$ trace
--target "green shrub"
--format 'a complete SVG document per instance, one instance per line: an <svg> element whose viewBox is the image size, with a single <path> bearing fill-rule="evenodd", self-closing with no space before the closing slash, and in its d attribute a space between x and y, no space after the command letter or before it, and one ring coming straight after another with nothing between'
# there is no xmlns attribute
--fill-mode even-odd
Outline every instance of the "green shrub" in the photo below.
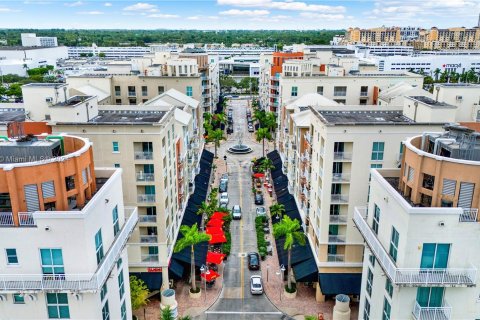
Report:
<svg viewBox="0 0 480 320"><path fill-rule="evenodd" d="M290 289L289 290L288 285L285 285L285 291L289 293L293 293L296 292L296 283L292 282L291 286L293 287Z"/></svg>

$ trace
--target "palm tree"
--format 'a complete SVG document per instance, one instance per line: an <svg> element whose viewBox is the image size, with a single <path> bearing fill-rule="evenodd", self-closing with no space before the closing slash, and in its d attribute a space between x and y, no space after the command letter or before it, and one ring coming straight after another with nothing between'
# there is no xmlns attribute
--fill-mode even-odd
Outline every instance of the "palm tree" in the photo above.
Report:
<svg viewBox="0 0 480 320"><path fill-rule="evenodd" d="M221 124L225 124L227 122L227 118L225 114L225 113L221 112L223 113L214 114L212 118L212 120L216 125Z"/></svg>
<svg viewBox="0 0 480 320"><path fill-rule="evenodd" d="M198 207L196 214L198 215L202 215L204 214L208 216L213 212L210 205L203 201Z"/></svg>
<svg viewBox="0 0 480 320"><path fill-rule="evenodd" d="M274 169L275 167L272 160L268 158L263 158L260 164L260 168L263 172L267 172L271 169Z"/></svg>
<svg viewBox="0 0 480 320"><path fill-rule="evenodd" d="M179 252L189 247L191 248L191 292L195 293L197 290L195 279L195 265L194 246L202 242L210 241L211 236L205 233L198 231L197 225L196 223L190 227L186 225L182 225L180 228L180 233L184 236L180 239L179 239L175 245L174 250L175 253Z"/></svg>
<svg viewBox="0 0 480 320"><path fill-rule="evenodd" d="M267 127L273 135L274 145L274 149L276 148L275 143L276 145L277 121L277 117L275 113L273 112L267 112L265 118L264 123L264 127Z"/></svg>
<svg viewBox="0 0 480 320"><path fill-rule="evenodd" d="M270 132L269 128L259 128L256 132L256 141L258 142L262 141L262 146L263 157L265 157L265 139L272 140L272 136Z"/></svg>
<svg viewBox="0 0 480 320"><path fill-rule="evenodd" d="M441 72L442 71L438 68L437 67L434 71L435 81L438 81L439 80L439 76Z"/></svg>
<svg viewBox="0 0 480 320"><path fill-rule="evenodd" d="M215 129L217 130L210 130L208 133L208 141L210 141L214 142L215 149L215 153L214 154L216 159L217 157L217 149L220 145L220 141L225 139L223 130L219 129Z"/></svg>
<svg viewBox="0 0 480 320"><path fill-rule="evenodd" d="M270 206L270 214L272 217L276 215L278 217L276 218L282 217L285 212L285 208L283 204L279 204L277 203Z"/></svg>
<svg viewBox="0 0 480 320"><path fill-rule="evenodd" d="M266 114L264 110L256 109L253 114L253 120L258 121L260 125L260 127L263 127L264 125Z"/></svg>
<svg viewBox="0 0 480 320"><path fill-rule="evenodd" d="M295 242L303 246L306 243L304 234L301 230L300 222L296 219L292 220L289 216L284 216L280 222L274 224L273 229L273 233L275 238L285 237L284 249L288 251L287 274L287 282L288 290L291 291L291 277L292 273L291 266L291 250Z"/></svg>

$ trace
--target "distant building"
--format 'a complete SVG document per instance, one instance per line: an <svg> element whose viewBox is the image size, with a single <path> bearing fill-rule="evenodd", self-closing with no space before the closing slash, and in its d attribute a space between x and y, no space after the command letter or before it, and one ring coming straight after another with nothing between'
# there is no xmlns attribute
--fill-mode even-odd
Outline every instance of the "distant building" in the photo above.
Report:
<svg viewBox="0 0 480 320"><path fill-rule="evenodd" d="M67 59L67 47L62 46L48 47L25 47L16 46L12 47L0 47L0 74L15 74L21 76L27 76L27 70L32 68L43 67L50 65L56 66L58 59Z"/></svg>
<svg viewBox="0 0 480 320"><path fill-rule="evenodd" d="M117 59L122 59L136 57L141 57L147 54L152 52L150 47L97 47L95 43L90 47L68 47L68 58L75 58L93 56L98 56L101 52L106 58Z"/></svg>
<svg viewBox="0 0 480 320"><path fill-rule="evenodd" d="M35 33L22 33L21 36L22 46L29 47L57 47L58 45L57 41L57 37L48 37L42 36L38 37Z"/></svg>

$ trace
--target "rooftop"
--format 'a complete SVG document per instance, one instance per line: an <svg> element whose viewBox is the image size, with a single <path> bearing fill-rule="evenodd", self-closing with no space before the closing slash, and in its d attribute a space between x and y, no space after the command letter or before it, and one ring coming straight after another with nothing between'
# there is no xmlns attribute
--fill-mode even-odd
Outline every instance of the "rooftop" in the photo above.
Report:
<svg viewBox="0 0 480 320"><path fill-rule="evenodd" d="M480 84L464 83L438 83L434 85L440 87L451 87L456 88L460 87L467 88L476 88L476 89L480 88Z"/></svg>
<svg viewBox="0 0 480 320"><path fill-rule="evenodd" d="M16 108L0 108L0 123L17 122L21 122L25 121L25 111L22 107L22 109Z"/></svg>
<svg viewBox="0 0 480 320"><path fill-rule="evenodd" d="M39 140L35 137L31 136L26 136L18 139L0 142L0 163L4 164L17 163L21 163L44 160L62 156L59 140L52 141L44 140Z"/></svg>
<svg viewBox="0 0 480 320"><path fill-rule="evenodd" d="M312 107L311 108L312 112L324 123L331 126L338 125L407 125L418 124L406 116L404 116L402 110L392 111L338 111L318 110Z"/></svg>
<svg viewBox="0 0 480 320"><path fill-rule="evenodd" d="M424 96L407 96L407 98L418 101L424 104L428 105L433 108L450 109L456 109L457 107L446 103L437 101L431 98Z"/></svg>
<svg viewBox="0 0 480 320"><path fill-rule="evenodd" d="M161 121L168 111L153 111L131 110L103 110L99 111L99 115L89 121L89 124L146 124L157 123Z"/></svg>
<svg viewBox="0 0 480 320"><path fill-rule="evenodd" d="M21 86L24 87L49 87L57 89L63 87L67 85L68 84L62 83L31 83Z"/></svg>
<svg viewBox="0 0 480 320"><path fill-rule="evenodd" d="M94 97L92 96L81 96L77 95L77 96L70 97L70 98L63 102L60 102L54 105L54 107L66 107L75 106L84 102Z"/></svg>

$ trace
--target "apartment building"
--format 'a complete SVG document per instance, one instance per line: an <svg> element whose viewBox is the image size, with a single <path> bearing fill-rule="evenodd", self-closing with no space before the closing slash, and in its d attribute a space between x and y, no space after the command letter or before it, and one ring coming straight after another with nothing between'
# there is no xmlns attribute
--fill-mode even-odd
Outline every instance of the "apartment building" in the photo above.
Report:
<svg viewBox="0 0 480 320"><path fill-rule="evenodd" d="M68 59L84 57L97 56L101 53L105 54L105 58L112 59L121 59L137 57L141 57L152 52L150 47L99 47L95 44L91 44L93 45L89 47L84 46L68 47Z"/></svg>
<svg viewBox="0 0 480 320"><path fill-rule="evenodd" d="M397 45L401 44L402 38L402 31L400 27L385 27L366 29L361 29L357 27L347 29L345 36L342 43L345 44L353 44L380 45Z"/></svg>
<svg viewBox="0 0 480 320"><path fill-rule="evenodd" d="M444 83L442 84L435 84L433 92L434 99L438 101L444 102L457 107L456 117L456 121L464 121L468 122L473 121L480 121L480 84L456 83Z"/></svg>
<svg viewBox="0 0 480 320"><path fill-rule="evenodd" d="M480 312L477 271L480 263L477 244L480 227L478 216L479 172L479 163L478 133L465 127L445 126L445 131L411 136L405 140L400 169L377 169L371 171L370 201L367 207L356 207L353 219L366 244L364 258L359 319L478 319Z"/></svg>
<svg viewBox="0 0 480 320"><path fill-rule="evenodd" d="M126 244L138 220L137 208L124 207L121 169L94 167L92 144L87 139L68 135L51 136L24 136L17 139L3 138L0 144L0 225L1 232L0 245L3 257L0 261L0 313L4 319L132 319Z"/></svg>
<svg viewBox="0 0 480 320"><path fill-rule="evenodd" d="M38 37L35 33L21 33L21 38L22 46L27 47L57 47L58 45L57 41L57 37L48 37L42 36Z"/></svg>
<svg viewBox="0 0 480 320"><path fill-rule="evenodd" d="M421 30L417 40L413 41L413 46L418 50L431 50L454 49L480 49L480 28L477 27L473 28L458 27L441 29L433 26L430 30Z"/></svg>

